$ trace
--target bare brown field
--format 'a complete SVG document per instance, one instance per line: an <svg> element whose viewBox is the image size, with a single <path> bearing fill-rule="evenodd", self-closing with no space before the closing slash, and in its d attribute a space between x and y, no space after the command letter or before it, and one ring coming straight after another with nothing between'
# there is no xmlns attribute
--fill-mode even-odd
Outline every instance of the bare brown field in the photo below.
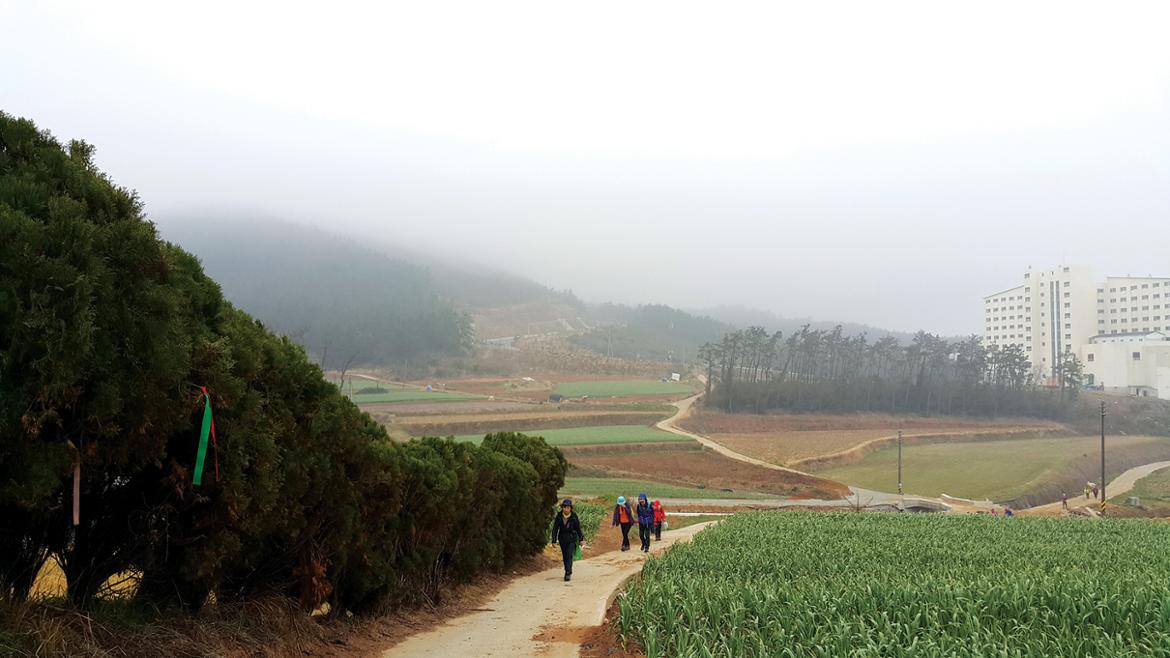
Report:
<svg viewBox="0 0 1170 658"><path fill-rule="evenodd" d="M832 415L828 414L730 414L707 408L696 408L691 414L677 423L683 428L702 435L735 434L843 430L921 431L938 432L944 430L1021 428L1061 428L1060 424L1029 418L1012 418L978 419L963 417L946 417L910 416L870 413Z"/></svg>
<svg viewBox="0 0 1170 658"><path fill-rule="evenodd" d="M763 434L711 434L711 439L739 453L768 462L802 470L811 470L859 460L874 450L896 443L897 430L838 430L778 432ZM1066 433L1059 427L1037 426L1033 427L993 427L978 429L939 428L933 431L922 429L904 432L904 445L917 445L952 440L974 440L982 438L1023 438Z"/></svg>
<svg viewBox="0 0 1170 658"><path fill-rule="evenodd" d="M608 410L561 410L551 405L544 410L504 413L396 416L391 419L380 419L390 427L404 430L413 436L440 436L473 434L500 431L530 430L619 425L649 425L662 419L665 414L657 412Z"/></svg>
<svg viewBox="0 0 1170 658"><path fill-rule="evenodd" d="M696 443L684 443L661 446L622 446L612 450L586 449L565 449L566 456L573 465L593 471L604 471L615 477L624 476L687 486L703 486L707 488L764 492L788 497L834 499L848 495L848 489L844 485L817 477L772 469L727 458Z"/></svg>

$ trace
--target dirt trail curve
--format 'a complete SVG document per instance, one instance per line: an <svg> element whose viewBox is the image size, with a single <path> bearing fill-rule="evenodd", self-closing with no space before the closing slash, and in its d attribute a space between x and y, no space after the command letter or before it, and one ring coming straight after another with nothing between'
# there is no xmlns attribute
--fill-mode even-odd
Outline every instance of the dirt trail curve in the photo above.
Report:
<svg viewBox="0 0 1170 658"><path fill-rule="evenodd" d="M563 569L559 566L515 580L477 611L451 620L429 632L415 635L383 653L383 658L405 658L512 657L570 658L578 656L583 632L602 623L612 596L622 584L640 570L647 556L635 549L628 552L613 551L576 562L572 583L563 582ZM674 543L687 541L710 523L703 523L664 533L662 541L652 544L652 553L658 554ZM611 528L603 527L601 532L609 532Z"/></svg>
<svg viewBox="0 0 1170 658"><path fill-rule="evenodd" d="M1107 484L1105 491L1110 498L1121 496L1131 491L1139 480L1157 471L1170 467L1170 461L1161 461L1140 466L1127 470ZM1060 512L1062 503L1058 501L1049 504L1028 508L1029 512ZM1074 492L1068 492L1070 507L1084 507L1084 499L1079 491ZM1098 505L1096 500L1090 499L1089 504L1093 506Z"/></svg>
<svg viewBox="0 0 1170 658"><path fill-rule="evenodd" d="M757 459L732 450L709 438L679 428L675 423L690 414L693 404L702 394L700 393L673 403L678 410L674 415L655 424L658 429L690 438L726 457L770 469L798 475L816 477L809 473ZM922 496L903 496L895 493L881 492L846 485L864 506L885 505L923 504L937 506L942 509L949 509L951 505L941 499ZM812 499L793 499L784 501L786 505L825 506L849 506L851 502L844 500L823 501Z"/></svg>
<svg viewBox="0 0 1170 658"><path fill-rule="evenodd" d="M703 394L697 394L673 403L677 410L674 415L657 423L656 427L664 431L691 438L703 445L729 458L771 469L801 475L809 475L804 472L780 466L775 464L750 457L734 451L706 437L679 428L675 423L689 415L693 404Z"/></svg>

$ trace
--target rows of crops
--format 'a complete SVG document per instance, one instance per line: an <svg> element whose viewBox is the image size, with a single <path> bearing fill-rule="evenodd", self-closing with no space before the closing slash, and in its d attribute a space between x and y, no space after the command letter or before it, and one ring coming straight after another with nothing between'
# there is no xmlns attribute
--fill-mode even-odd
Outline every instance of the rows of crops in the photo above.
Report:
<svg viewBox="0 0 1170 658"><path fill-rule="evenodd" d="M641 576L620 599L619 633L625 640L639 643L650 657L887 657L1170 656L1170 526L1142 521L1106 521L940 516L756 512L737 515L645 565Z"/></svg>

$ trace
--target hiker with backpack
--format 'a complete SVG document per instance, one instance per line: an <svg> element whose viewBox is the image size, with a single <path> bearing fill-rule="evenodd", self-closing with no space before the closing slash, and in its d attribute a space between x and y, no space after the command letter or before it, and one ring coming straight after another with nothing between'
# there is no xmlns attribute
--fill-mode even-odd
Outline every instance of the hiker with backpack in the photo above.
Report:
<svg viewBox="0 0 1170 658"><path fill-rule="evenodd" d="M653 529L655 521L655 514L654 510L649 503L646 493L640 493L636 512L641 542L641 550L648 553L650 549L650 539Z"/></svg>
<svg viewBox="0 0 1170 658"><path fill-rule="evenodd" d="M661 535L666 517L666 512L664 507L659 500L655 500L652 506L654 511L654 525L655 541L661 541Z"/></svg>
<svg viewBox="0 0 1170 658"><path fill-rule="evenodd" d="M579 517L573 509L572 499L566 499L562 502L561 511L555 517L552 528L552 543L560 545L565 570L564 579L567 582L571 580L573 563L578 544L583 542L584 538L580 523Z"/></svg>
<svg viewBox="0 0 1170 658"><path fill-rule="evenodd" d="M624 496L619 496L613 512L612 525L615 527L620 526L623 538L621 551L628 551L630 547L629 540L629 531L634 521L634 513Z"/></svg>

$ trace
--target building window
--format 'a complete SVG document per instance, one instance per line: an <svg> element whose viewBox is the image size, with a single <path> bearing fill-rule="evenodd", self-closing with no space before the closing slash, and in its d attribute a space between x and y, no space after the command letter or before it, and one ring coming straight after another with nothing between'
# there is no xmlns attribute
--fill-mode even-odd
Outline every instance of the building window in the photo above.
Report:
<svg viewBox="0 0 1170 658"><path fill-rule="evenodd" d="M1065 325L1065 329L1071 329L1071 325L1070 323L1066 323Z"/></svg>
<svg viewBox="0 0 1170 658"><path fill-rule="evenodd" d="M1071 334L1065 334L1064 338L1066 339L1064 340L1071 340Z"/></svg>
<svg viewBox="0 0 1170 658"><path fill-rule="evenodd" d="M1094 362L1095 358L1095 357L1094 353L1088 353L1087 356L1087 361L1090 362Z"/></svg>
<svg viewBox="0 0 1170 658"><path fill-rule="evenodd" d="M1069 319L1071 318L1071 314L1069 313L1065 313L1064 316L1065 319Z"/></svg>
<svg viewBox="0 0 1170 658"><path fill-rule="evenodd" d="M1071 306L1072 305L1068 302L1065 302L1064 304L1064 308L1070 308Z"/></svg>
<svg viewBox="0 0 1170 658"><path fill-rule="evenodd" d="M1133 352L1132 355L1132 360L1137 361L1141 360L1141 353L1139 352Z"/></svg>

